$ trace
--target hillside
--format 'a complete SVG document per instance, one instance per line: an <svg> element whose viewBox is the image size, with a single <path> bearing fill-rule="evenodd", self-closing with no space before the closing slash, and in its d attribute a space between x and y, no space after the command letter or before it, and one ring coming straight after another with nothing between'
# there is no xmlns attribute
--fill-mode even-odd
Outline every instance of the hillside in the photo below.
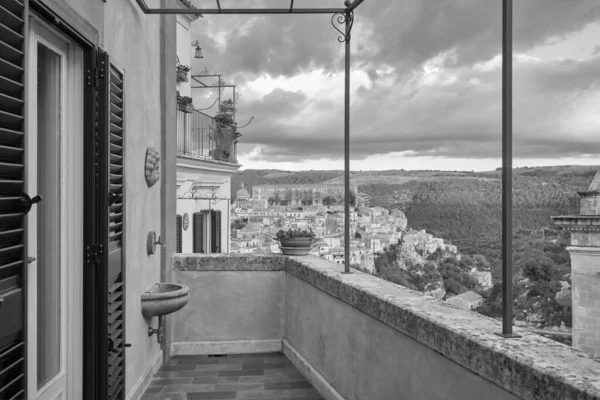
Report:
<svg viewBox="0 0 600 400"><path fill-rule="evenodd" d="M359 192L369 205L400 209L406 213L410 228L424 229L438 237L450 240L459 247L460 251L467 254L482 254L494 265L500 260L501 242L501 171L475 172L453 171L417 171L392 170L388 171L352 171L351 183L359 186ZM577 213L579 205L578 191L586 189L599 166L562 166L555 167L519 168L514 170L513 224L515 230L530 231L552 226L551 216ZM343 183L343 171L325 171L319 170L294 172L277 170L246 170L235 174L232 179L232 194L236 193L243 181L250 192L253 185L261 184L285 184Z"/></svg>
<svg viewBox="0 0 600 400"><path fill-rule="evenodd" d="M491 173L474 173L467 177L430 177L398 185L369 184L361 186L360 191L368 197L370 205L378 205L401 208L406 213L410 227L417 229L424 229L438 237L450 240L464 253L469 254L481 253L493 262L500 258L501 218L502 208L500 171ZM587 188L597 169L596 167L571 167L562 169L552 168L520 169L515 171L513 185L513 225L515 230L536 230L552 226L551 216L578 213L579 199L577 192Z"/></svg>

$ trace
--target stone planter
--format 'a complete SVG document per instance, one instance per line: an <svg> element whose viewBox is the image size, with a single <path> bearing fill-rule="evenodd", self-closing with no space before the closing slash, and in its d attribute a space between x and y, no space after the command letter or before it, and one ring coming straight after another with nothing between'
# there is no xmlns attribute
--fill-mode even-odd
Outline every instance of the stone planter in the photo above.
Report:
<svg viewBox="0 0 600 400"><path fill-rule="evenodd" d="M314 242L314 238L293 238L291 239L285 239L280 241L280 249L283 255L307 255L310 251Z"/></svg>

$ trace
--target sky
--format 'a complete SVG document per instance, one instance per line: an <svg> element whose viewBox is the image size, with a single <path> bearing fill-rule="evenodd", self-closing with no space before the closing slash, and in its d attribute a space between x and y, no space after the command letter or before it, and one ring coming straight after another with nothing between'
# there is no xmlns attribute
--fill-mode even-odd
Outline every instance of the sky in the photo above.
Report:
<svg viewBox="0 0 600 400"><path fill-rule="evenodd" d="M356 11L351 43L350 144L351 170L424 169L459 170L491 170L501 166L502 2L474 0L365 0ZM206 15L192 24L192 38L199 40L205 58L193 60L192 73L206 71L223 74L225 82L237 85L238 98L236 119L240 127L254 117L249 125L239 129L243 136L238 146L238 160L244 169L344 169L344 45L338 42L338 32L332 27L330 15L294 15L238 16ZM600 165L600 0L522 0L514 2L513 59L513 146L515 167L551 165ZM195 108L208 108L216 99L216 92L203 89L194 92ZM220 0L223 7L245 4L270 6L288 4L283 0ZM342 7L342 0L295 0L295 7L314 6ZM199 7L213 6L213 2L206 0L192 0ZM223 98L231 98L231 90L224 89ZM218 110L214 106L204 112L212 115Z"/></svg>

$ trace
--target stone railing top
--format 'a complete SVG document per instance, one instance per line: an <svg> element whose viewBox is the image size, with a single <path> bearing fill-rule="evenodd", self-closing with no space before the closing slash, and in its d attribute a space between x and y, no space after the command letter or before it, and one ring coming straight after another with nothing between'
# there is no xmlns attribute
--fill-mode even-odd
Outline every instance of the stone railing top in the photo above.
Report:
<svg viewBox="0 0 600 400"><path fill-rule="evenodd" d="M182 271L282 271L285 269L286 257L278 255L240 254L208 254L182 253L173 255L172 269Z"/></svg>
<svg viewBox="0 0 600 400"><path fill-rule="evenodd" d="M288 257L277 255L209 255L181 254L173 257L174 269L202 271L264 271L283 270L393 328L409 336L451 360L523 399L557 399L600 400L600 359L578 350L519 328L513 330L520 338L506 339L497 335L502 329L498 321L473 312L465 311L445 302L367 274L353 270L351 274L343 274L341 266L314 256ZM260 263L266 264L261 270Z"/></svg>

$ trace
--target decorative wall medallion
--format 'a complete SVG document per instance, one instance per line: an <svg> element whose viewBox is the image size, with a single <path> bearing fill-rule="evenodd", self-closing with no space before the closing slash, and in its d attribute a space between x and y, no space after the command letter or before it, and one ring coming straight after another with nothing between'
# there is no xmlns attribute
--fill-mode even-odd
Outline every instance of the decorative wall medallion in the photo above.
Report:
<svg viewBox="0 0 600 400"><path fill-rule="evenodd" d="M148 187L152 187L159 180L160 176L160 155L158 151L153 147L149 147L146 152L145 167L145 177Z"/></svg>
<svg viewBox="0 0 600 400"><path fill-rule="evenodd" d="M189 223L189 217L187 213L184 213L183 217L182 226L183 224L183 229L184 231L188 229Z"/></svg>

